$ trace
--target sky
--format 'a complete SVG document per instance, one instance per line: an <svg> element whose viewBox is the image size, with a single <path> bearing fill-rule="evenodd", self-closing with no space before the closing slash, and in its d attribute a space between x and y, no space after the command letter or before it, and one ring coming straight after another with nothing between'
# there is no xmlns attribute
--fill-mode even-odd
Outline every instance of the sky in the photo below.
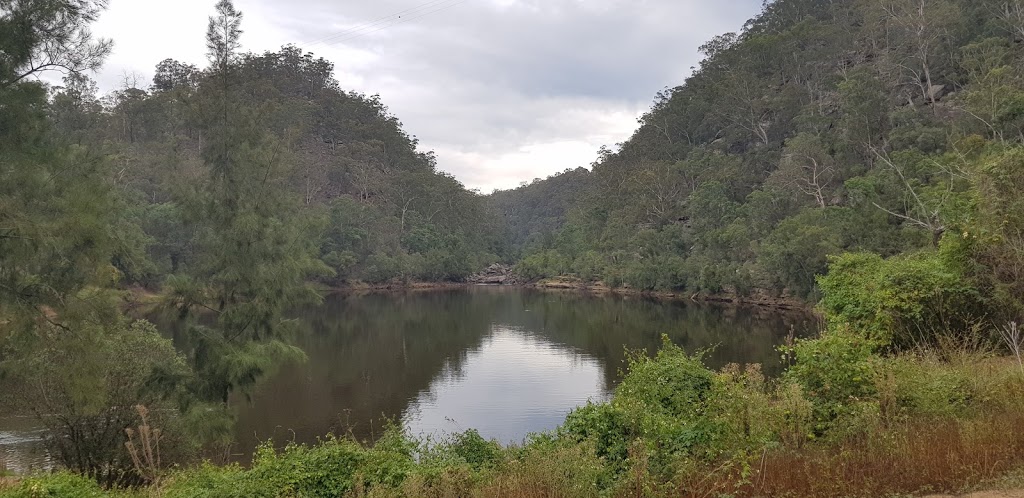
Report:
<svg viewBox="0 0 1024 498"><path fill-rule="evenodd" d="M761 10L760 0L237 0L234 5L243 12L242 51L264 52L290 43L333 62L342 89L380 95L384 104L403 122L406 132L420 139L420 149L435 151L439 168L452 174L466 186L487 193L497 188L506 189L568 169L592 164L599 148L627 140L658 91L681 84L699 62L698 47L717 34L740 30L744 22ZM205 66L205 29L216 0L109 0L109 7L93 27L94 34L115 40L114 51L96 77L102 91L117 89L130 74L148 83L158 62L167 58Z"/></svg>

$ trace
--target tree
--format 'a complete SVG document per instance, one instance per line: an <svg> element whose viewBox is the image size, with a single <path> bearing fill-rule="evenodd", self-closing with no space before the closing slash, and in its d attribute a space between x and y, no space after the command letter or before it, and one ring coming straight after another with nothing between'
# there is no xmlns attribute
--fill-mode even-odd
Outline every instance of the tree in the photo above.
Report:
<svg viewBox="0 0 1024 498"><path fill-rule="evenodd" d="M779 168L768 181L769 185L773 183L789 188L799 194L811 197L819 208L823 208L831 204L833 195L834 183L838 176L835 160L828 152L822 143L819 137L808 134L801 134L788 141L783 152L783 158Z"/></svg>
<svg viewBox="0 0 1024 498"><path fill-rule="evenodd" d="M0 3L0 46L5 48L0 54L0 89L6 89L26 79L45 71L57 70L74 73L97 69L111 50L113 44L108 40L93 38L87 26L95 20L106 6L106 0L5 0Z"/></svg>
<svg viewBox="0 0 1024 498"><path fill-rule="evenodd" d="M177 88L189 88L195 86L197 82L199 70L193 65L180 62L173 59L165 59L156 66L155 73L153 79L153 89L157 91L165 92L173 90Z"/></svg>
<svg viewBox="0 0 1024 498"><path fill-rule="evenodd" d="M224 81L228 81L228 73L240 47L239 39L242 32L240 27L243 15L241 11L236 10L231 0L219 0L215 7L216 16L210 16L206 36L207 55L212 67L220 74Z"/></svg>
<svg viewBox="0 0 1024 498"><path fill-rule="evenodd" d="M800 297L809 297L815 291L815 277L824 272L827 266L827 256L841 252L843 248L842 211L838 208L811 208L783 221L762 243L759 256L764 266L777 280L777 284Z"/></svg>
<svg viewBox="0 0 1024 498"><path fill-rule="evenodd" d="M61 327L63 321L84 318L68 310L84 306L79 294L85 287L108 287L112 277L110 259L113 243L108 227L112 199L109 185L104 181L108 163L91 149L63 145L53 134L45 112L47 102L44 87L25 78L59 64L78 70L98 64L103 51L88 43L87 23L97 15L100 6L87 2L35 2L0 3L0 46L12 47L0 54L0 233L0 313L13 319L0 324L0 339L15 329L30 333L37 326L47 323ZM29 20L42 24L30 26L22 25ZM60 52L58 47L66 47L70 52Z"/></svg>
<svg viewBox="0 0 1024 498"><path fill-rule="evenodd" d="M950 0L871 0L873 11L881 24L879 28L886 36L889 44L885 59L902 78L901 83L917 87L922 100L934 105L938 98L935 77L941 67L940 54L945 44L949 43L960 15L958 6Z"/></svg>
<svg viewBox="0 0 1024 498"><path fill-rule="evenodd" d="M205 137L200 154L207 168L202 185L183 199L186 219L199 227L196 242L197 259L187 274L170 280L172 305L193 318L201 310L216 315L215 326L191 325L187 354L198 376L194 389L201 399L226 404L235 389L245 393L281 359L302 357L301 351L287 344L291 323L283 313L304 300L318 298L307 283L307 278L329 271L317 257L316 218L299 218L298 198L285 188L288 142L272 135L258 113L242 100L235 66L241 15L228 0L221 0L216 7L217 15L210 18L207 42L213 75L199 87L202 104L201 131Z"/></svg>
<svg viewBox="0 0 1024 498"><path fill-rule="evenodd" d="M119 294L114 288L123 275L113 264L121 250L116 194L111 183L110 162L84 137L71 132L89 124L98 106L91 84L79 71L96 67L110 44L92 42L86 26L98 13L104 3L75 1L0 2L0 41L5 49L0 56L0 246L0 370L10 377L21 406L34 412L44 427L47 442L58 462L108 485L130 478L130 464L122 447L126 429L136 421L130 411L133 404L157 402L163 396L142 388L161 370L169 375L162 384L166 394L188 373L177 360L172 347L147 324L129 325L119 310ZM64 88L48 103L44 86L27 77L55 67L70 71Z"/></svg>
<svg viewBox="0 0 1024 498"><path fill-rule="evenodd" d="M977 190L978 213L974 225L963 232L964 237L978 240L979 261L988 268L986 274L999 306L1000 318L1008 322L1015 321L1019 322L1024 315L1024 200L1024 149L1016 148L998 152L978 160L973 180Z"/></svg>

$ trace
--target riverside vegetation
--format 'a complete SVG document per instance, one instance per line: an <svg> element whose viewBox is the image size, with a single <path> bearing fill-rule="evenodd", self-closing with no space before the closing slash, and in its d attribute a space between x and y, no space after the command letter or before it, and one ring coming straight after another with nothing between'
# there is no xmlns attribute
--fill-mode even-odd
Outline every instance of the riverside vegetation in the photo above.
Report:
<svg viewBox="0 0 1024 498"><path fill-rule="evenodd" d="M890 496L965 489L1024 466L1024 368L1021 363L1024 300L1024 2L1013 0L776 0L739 33L717 37L702 48L706 58L684 85L660 94L631 140L603 153L591 170L575 170L510 191L480 197L441 172L376 98L344 92L331 76L331 64L290 46L270 54L238 54L242 15L228 0L218 1L207 35L210 65L206 70L165 60L148 90L133 82L102 100L84 73L99 66L111 46L87 31L105 3L86 0L0 1L0 379L6 401L40 416L52 452L66 471L0 481L0 494L11 496ZM637 352L610 402L578 407L557 430L505 448L471 430L436 440L417 440L394 426L372 444L329 435L317 446L262 447L250 466L216 465L232 421L227 398L245 395L282 361L304 356L291 342L286 310L318 298L311 285L417 279L457 281L495 261L515 262L526 278L568 275L641 289L787 294L816 302L827 323L820 337L794 341L779 350L788 368L779 378L766 379L756 364L707 369L700 354L665 343L654 358ZM129 285L161 287L162 304L189 324L186 341L173 345L150 324L123 316L120 299ZM63 87L47 87L31 77L54 66L70 72Z"/></svg>

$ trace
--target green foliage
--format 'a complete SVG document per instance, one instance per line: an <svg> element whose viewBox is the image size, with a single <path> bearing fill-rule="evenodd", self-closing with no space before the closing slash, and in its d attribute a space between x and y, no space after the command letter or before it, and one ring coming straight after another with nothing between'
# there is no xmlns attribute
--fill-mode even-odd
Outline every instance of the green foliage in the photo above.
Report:
<svg viewBox="0 0 1024 498"><path fill-rule="evenodd" d="M765 240L761 248L761 260L765 269L775 275L778 280L779 286L790 289L800 297L809 297L815 288L815 277L825 271L828 255L839 253L842 249L842 227L839 221L840 211L824 209L809 209L783 221Z"/></svg>
<svg viewBox="0 0 1024 498"><path fill-rule="evenodd" d="M484 439L476 430L470 429L465 432L454 434L446 448L455 456L463 460L475 470L494 467L502 458L501 447L498 443Z"/></svg>
<svg viewBox="0 0 1024 498"><path fill-rule="evenodd" d="M85 322L70 330L54 328L40 331L48 335L32 351L31 356L5 362L4 367L13 377L14 393L18 406L37 416L46 430L46 444L51 454L64 466L107 485L130 483L136 481L131 460L124 447L125 429L138 426L137 404L153 408L172 408L171 412L160 416L159 422L170 435L167 442L178 440L179 445L167 444L163 449L167 457L185 460L189 455L188 434L176 433L172 430L173 409L190 373L184 360L167 339L162 338L151 323L143 321L129 323L124 319L106 326L99 326Z"/></svg>
<svg viewBox="0 0 1024 498"><path fill-rule="evenodd" d="M684 350L673 344L665 336L662 347L653 359L641 353L634 353L629 361L629 374L616 389L616 400L625 404L642 403L667 416L685 419L695 419L704 414L705 404L711 395L713 384L714 374L703 365L700 356L689 356Z"/></svg>
<svg viewBox="0 0 1024 498"><path fill-rule="evenodd" d="M977 194L977 217L970 226L965 227L961 236L963 240L973 242L974 258L984 269L972 269L985 285L991 287L998 319L1006 321L1019 321L1024 315L1024 272L1024 199L1024 149L1016 147L978 158L973 178Z"/></svg>
<svg viewBox="0 0 1024 498"><path fill-rule="evenodd" d="M898 348L932 344L946 331L969 330L983 318L985 309L979 290L971 285L966 276L957 266L940 252L927 251L893 257L888 259L869 253L852 253L834 257L831 261L828 274L819 279L823 295L820 306L830 325L835 328L848 328L853 332L875 341Z"/></svg>
<svg viewBox="0 0 1024 498"><path fill-rule="evenodd" d="M0 494L6 498L38 498L49 497L72 498L100 498L109 496L95 481L79 475L68 472L62 472L42 477L34 477L25 479L13 488L8 490L0 488Z"/></svg>
<svg viewBox="0 0 1024 498"><path fill-rule="evenodd" d="M629 372L617 388L611 403L591 404L574 410L559 431L560 436L575 441L588 441L595 445L596 455L607 460L616 473L625 471L633 455L635 441L639 441L650 455L652 471L664 475L672 475L674 462L688 457L710 462L725 450L723 445L725 425L718 418L715 402L718 392L715 374L704 366L700 356L691 356L666 340L654 359L637 352L629 360Z"/></svg>
<svg viewBox="0 0 1024 498"><path fill-rule="evenodd" d="M597 404L589 402L585 406L574 409L566 418L565 422L559 427L559 434L575 441L591 441L595 446L596 455L600 458L607 460L620 469L628 457L629 446L632 440L632 432L626 421L626 413L609 403L601 403Z"/></svg>
<svg viewBox="0 0 1024 498"><path fill-rule="evenodd" d="M939 417L962 416L966 415L978 393L971 372L961 366L945 365L933 358L897 357L879 364L878 373L880 394L890 396L901 415L913 414L914 416Z"/></svg>
<svg viewBox="0 0 1024 498"><path fill-rule="evenodd" d="M878 344L870 340L844 331L833 331L824 334L821 338L798 340L794 346L783 350L794 362L786 372L786 377L801 386L804 394L812 402L817 434L821 435L838 424L837 420L856 414L857 402L869 400L876 393L875 382L877 358L874 354Z"/></svg>
<svg viewBox="0 0 1024 498"><path fill-rule="evenodd" d="M516 273L528 280L534 280L566 274L570 268L570 262L557 251L549 250L528 256L519 262L515 269Z"/></svg>

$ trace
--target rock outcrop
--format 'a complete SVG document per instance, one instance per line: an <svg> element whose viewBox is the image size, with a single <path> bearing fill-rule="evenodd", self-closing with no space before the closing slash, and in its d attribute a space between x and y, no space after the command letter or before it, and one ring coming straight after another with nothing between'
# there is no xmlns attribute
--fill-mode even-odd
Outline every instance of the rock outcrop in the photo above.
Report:
<svg viewBox="0 0 1024 498"><path fill-rule="evenodd" d="M470 277L468 282L472 283L488 285L516 285L521 283L520 280L514 272L512 266L497 263L490 266L479 273Z"/></svg>

